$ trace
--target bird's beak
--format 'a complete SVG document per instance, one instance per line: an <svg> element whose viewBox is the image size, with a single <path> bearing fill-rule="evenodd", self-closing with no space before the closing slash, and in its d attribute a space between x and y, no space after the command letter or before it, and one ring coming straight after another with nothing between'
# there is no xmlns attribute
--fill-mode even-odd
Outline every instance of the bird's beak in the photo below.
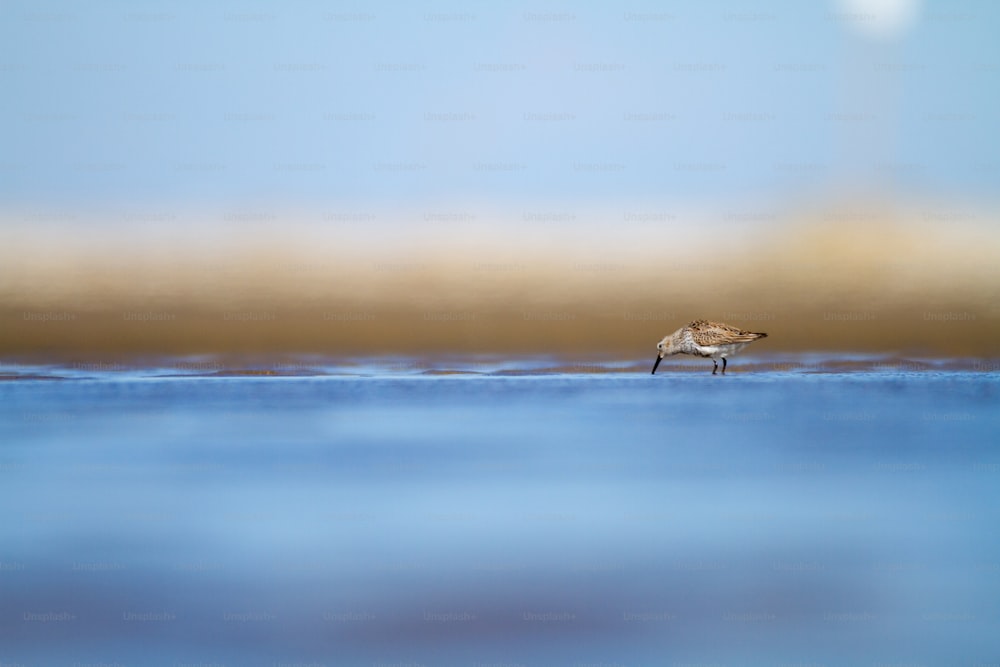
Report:
<svg viewBox="0 0 1000 667"><path fill-rule="evenodd" d="M664 357L658 354L652 370L651 374L655 374L657 368L663 358Z"/></svg>

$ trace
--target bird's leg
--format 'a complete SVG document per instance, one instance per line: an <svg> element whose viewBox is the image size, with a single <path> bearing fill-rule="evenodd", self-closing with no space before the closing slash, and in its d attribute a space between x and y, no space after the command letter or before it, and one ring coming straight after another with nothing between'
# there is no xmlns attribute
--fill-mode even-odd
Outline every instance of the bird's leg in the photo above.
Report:
<svg viewBox="0 0 1000 667"><path fill-rule="evenodd" d="M718 369L718 365L717 361L713 359L713 363L714 365L712 374L715 375Z"/></svg>
<svg viewBox="0 0 1000 667"><path fill-rule="evenodd" d="M724 375L726 371L727 361L727 360L724 356L723 358L723 365L722 374Z"/></svg>

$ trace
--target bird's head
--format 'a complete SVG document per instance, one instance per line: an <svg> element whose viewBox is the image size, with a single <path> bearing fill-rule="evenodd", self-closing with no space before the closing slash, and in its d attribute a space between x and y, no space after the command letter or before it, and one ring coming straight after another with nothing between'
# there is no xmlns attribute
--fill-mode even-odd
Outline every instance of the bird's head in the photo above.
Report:
<svg viewBox="0 0 1000 667"><path fill-rule="evenodd" d="M652 372L654 375L659 364L665 356L673 355L678 353L673 343L672 336L667 336L657 344L657 355Z"/></svg>

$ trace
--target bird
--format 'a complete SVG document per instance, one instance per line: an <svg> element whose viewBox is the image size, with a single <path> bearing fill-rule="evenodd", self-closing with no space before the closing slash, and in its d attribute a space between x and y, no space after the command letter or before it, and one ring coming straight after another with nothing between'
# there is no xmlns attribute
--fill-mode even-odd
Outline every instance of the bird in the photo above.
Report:
<svg viewBox="0 0 1000 667"><path fill-rule="evenodd" d="M657 367L666 355L685 354L711 358L714 364L712 375L716 374L718 367L718 359L723 359L722 374L726 371L727 357L736 353L755 340L766 337L767 333L759 333L747 331L725 324L703 320L695 320L662 339L657 346L658 352L651 374L655 374Z"/></svg>

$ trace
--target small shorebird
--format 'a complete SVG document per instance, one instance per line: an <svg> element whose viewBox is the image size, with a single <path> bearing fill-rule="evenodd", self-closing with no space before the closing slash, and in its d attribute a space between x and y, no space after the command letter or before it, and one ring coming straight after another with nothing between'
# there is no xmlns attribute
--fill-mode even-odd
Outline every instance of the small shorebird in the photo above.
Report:
<svg viewBox="0 0 1000 667"><path fill-rule="evenodd" d="M702 320L696 320L667 336L657 345L658 353L652 371L653 375L664 357L669 355L684 354L712 358L715 365L711 374L717 374L719 357L723 362L722 374L725 374L727 362L726 358L736 353L755 340L766 337L767 333L756 333L743 330L724 324Z"/></svg>

